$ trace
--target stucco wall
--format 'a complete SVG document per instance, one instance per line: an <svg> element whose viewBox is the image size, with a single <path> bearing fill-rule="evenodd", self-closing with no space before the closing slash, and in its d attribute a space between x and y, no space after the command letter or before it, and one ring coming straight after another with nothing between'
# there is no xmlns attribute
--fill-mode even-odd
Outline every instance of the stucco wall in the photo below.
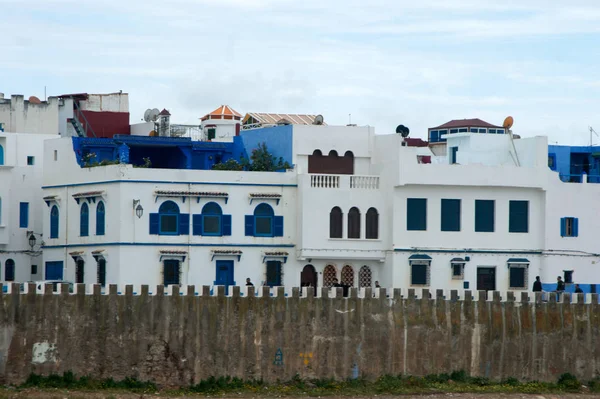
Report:
<svg viewBox="0 0 600 399"><path fill-rule="evenodd" d="M10 100L0 103L0 123L3 123L5 132L10 133L26 133L55 134L59 134L59 99L56 97L49 97L47 102L43 102L39 104L34 104L24 100L24 95L13 95Z"/></svg>
<svg viewBox="0 0 600 399"><path fill-rule="evenodd" d="M463 369L472 375L498 379L513 377L528 380L554 381L564 372L572 373L582 380L588 380L600 373L600 312L597 295L590 296L592 303L530 302L527 297L515 299L513 294L495 293L489 300L483 292L473 298L470 291L461 299L454 291L444 300L442 292L434 293L432 301L425 289L416 300L414 291L393 290L388 298L383 290L374 297L369 289L360 299L353 290L349 299L338 298L342 292L321 291L321 297L299 297L297 289L285 295L282 288L270 295L268 289L257 296L234 289L228 298L217 289L210 297L210 287L183 287L184 295L164 295L161 290L145 287L134 295L131 286L124 290L125 295L116 295L116 287L111 287L111 295L101 295L98 285L92 295L83 295L83 287L77 287L77 294L19 294L18 286L12 286L14 293L1 296L0 331L4 339L0 341L0 377L3 383L14 384L24 381L30 373L48 374L71 371L79 375L119 379L131 376L173 387L187 386L214 375L261 379L270 382L292 379L296 374L303 378L349 378L355 372L372 380L384 374L425 375Z"/></svg>

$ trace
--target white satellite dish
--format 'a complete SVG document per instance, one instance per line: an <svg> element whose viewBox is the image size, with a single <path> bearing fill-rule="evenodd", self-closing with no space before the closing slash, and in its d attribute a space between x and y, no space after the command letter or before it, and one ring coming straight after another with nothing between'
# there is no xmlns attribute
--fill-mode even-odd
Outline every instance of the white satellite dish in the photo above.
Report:
<svg viewBox="0 0 600 399"><path fill-rule="evenodd" d="M144 118L142 119L146 122L150 122L151 121L150 119L150 115L152 110L151 109L147 109L144 114Z"/></svg>
<svg viewBox="0 0 600 399"><path fill-rule="evenodd" d="M316 125L322 125L324 123L324 119L322 115L317 115L314 120L313 124Z"/></svg>
<svg viewBox="0 0 600 399"><path fill-rule="evenodd" d="M150 115L150 120L154 122L157 121L158 117L160 113L160 111L156 108L155 108L151 110Z"/></svg>

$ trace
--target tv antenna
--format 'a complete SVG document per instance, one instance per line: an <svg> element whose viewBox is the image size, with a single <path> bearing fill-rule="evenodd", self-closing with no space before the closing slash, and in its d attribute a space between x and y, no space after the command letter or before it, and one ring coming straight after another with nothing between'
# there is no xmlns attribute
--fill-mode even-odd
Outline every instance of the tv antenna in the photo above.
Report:
<svg viewBox="0 0 600 399"><path fill-rule="evenodd" d="M593 134L600 138L600 135L595 131L593 127L589 126L590 138L590 147L594 146L593 145Z"/></svg>
<svg viewBox="0 0 600 399"><path fill-rule="evenodd" d="M513 117L511 116L507 116L503 122L503 126L506 131L509 135L514 153L514 157L513 159L515 162L516 166L521 166L520 162L514 142L514 137L511 129L513 125L514 121Z"/></svg>

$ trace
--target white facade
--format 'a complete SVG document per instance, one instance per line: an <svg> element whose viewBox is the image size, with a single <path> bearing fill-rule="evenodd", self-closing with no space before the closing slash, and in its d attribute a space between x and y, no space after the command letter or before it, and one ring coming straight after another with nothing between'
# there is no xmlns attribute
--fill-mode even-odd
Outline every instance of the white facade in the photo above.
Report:
<svg viewBox="0 0 600 399"><path fill-rule="evenodd" d="M58 134L59 122L59 107L61 100L56 97L49 97L47 101L42 102L38 104L25 100L23 95L12 95L10 99L5 99L2 94L0 97L0 123L3 127L4 132L9 133L27 133L50 134Z"/></svg>
<svg viewBox="0 0 600 399"><path fill-rule="evenodd" d="M41 279L43 268L41 252L43 212L42 191L41 187L42 183L44 141L59 137L55 135L4 133L0 133L0 194L0 280L5 281L25 281ZM33 232L36 242L33 248L29 245L29 238ZM14 265L14 274L11 270L10 264Z"/></svg>
<svg viewBox="0 0 600 399"><path fill-rule="evenodd" d="M458 147L456 163L420 164L417 159L424 149L403 146L401 135L375 135L372 127L294 126L291 144L294 170L286 173L144 169L118 165L82 169L77 164L70 139L48 141L45 150L44 196L49 204L44 210L44 220L49 220L53 206L60 211L58 238L50 238L50 223L44 224L44 262L62 262L64 280L97 283L100 260L106 263L106 284L163 284L168 260L179 260L178 284L212 285L219 282L220 261L233 261L232 282L241 286L248 277L257 285L267 281L267 262L281 262L281 283L292 287L306 282L301 273L308 264L316 269L317 286L333 283L331 269L338 280L354 286L373 286L377 279L383 287L464 289L530 289L536 275L547 285L566 271L573 271L574 283L600 284L596 269L600 256L595 249L595 237L600 230L599 185L563 183L547 166L547 140L543 137L515 140L514 148L507 135L461 134L448 138L448 147ZM176 203L179 213L189 215L188 234L171 235L152 234L152 217L167 200ZM202 215L204 204L216 202L224 215L231 215L231 235L211 236L194 234L194 215ZM339 155L353 153L353 175L308 174L310 158L316 149L325 155L334 149ZM247 232L247 219L261 202L268 204L283 221L283 235L259 238ZM562 218L577 218L579 228L575 237L564 236L561 231ZM95 235L96 209L101 201L105 208L105 234ZM89 210L89 235L81 237L80 214L84 202ZM330 226L331 211L338 206L342 213L340 236ZM358 225L349 222L349 214L358 211ZM135 208L141 204L143 215L137 218ZM420 204L421 208L408 208L410 204ZM77 261L83 271L77 274Z"/></svg>

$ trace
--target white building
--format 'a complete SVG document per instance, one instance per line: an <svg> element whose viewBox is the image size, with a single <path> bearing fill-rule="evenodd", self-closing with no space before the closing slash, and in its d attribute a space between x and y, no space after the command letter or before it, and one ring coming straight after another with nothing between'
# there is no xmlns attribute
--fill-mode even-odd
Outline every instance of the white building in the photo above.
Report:
<svg viewBox="0 0 600 399"><path fill-rule="evenodd" d="M600 258L593 239L600 230L599 207L594 200L600 191L600 185L563 183L547 166L548 152L546 137L512 140L510 135L468 132L448 133L445 138L449 152L436 158L437 163L423 163L423 148L407 147L400 135L374 135L374 128L346 126L285 125L240 132L246 153L264 141L274 155L294 164L293 172L260 172L195 170L196 156L189 158L190 150L201 156L201 148L173 150L177 142L151 138L169 162L160 161L161 169L135 168L127 164L81 168L71 139L47 141L44 172L45 228L44 263L49 277L88 283L147 284L243 285L247 277L257 284L297 286L301 284L331 285L335 278L350 286L373 286L377 279L382 286L504 290L529 289L538 274L549 290L557 275L581 284L584 291L596 291L596 265ZM133 143L130 148L113 150L141 157ZM234 140L232 153L236 153L239 140Z"/></svg>

